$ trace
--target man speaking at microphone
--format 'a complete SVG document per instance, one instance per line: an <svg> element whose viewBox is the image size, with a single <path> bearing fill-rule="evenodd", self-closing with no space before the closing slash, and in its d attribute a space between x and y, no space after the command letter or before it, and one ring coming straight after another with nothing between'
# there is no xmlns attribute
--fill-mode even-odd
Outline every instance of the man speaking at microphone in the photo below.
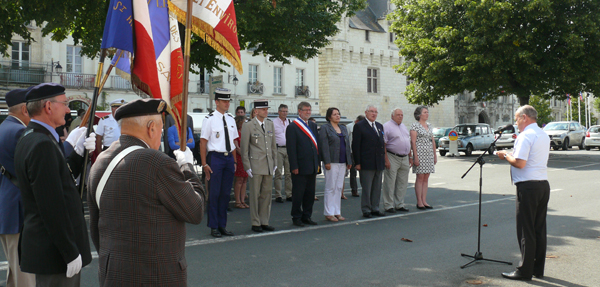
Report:
<svg viewBox="0 0 600 287"><path fill-rule="evenodd" d="M547 166L549 154L550 141L548 136L537 124L537 111L530 105L521 106L516 112L515 119L520 133L515 142L512 154L502 151L497 152L498 158L510 162L512 180L517 188L517 199L516 216L517 236L521 253L521 259L515 271L508 273L502 273L503 277L515 280L531 280L532 276L543 278L546 252L546 219L550 190L547 173Z"/></svg>

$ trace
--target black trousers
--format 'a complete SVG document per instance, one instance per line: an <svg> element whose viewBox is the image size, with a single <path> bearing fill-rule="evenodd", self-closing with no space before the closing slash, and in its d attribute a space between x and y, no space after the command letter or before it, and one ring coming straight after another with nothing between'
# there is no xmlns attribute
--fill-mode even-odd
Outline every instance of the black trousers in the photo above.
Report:
<svg viewBox="0 0 600 287"><path fill-rule="evenodd" d="M357 191L358 186L357 185L357 178L356 180L357 175L357 171L354 164L351 168L350 171L350 184L352 192L352 193L356 193Z"/></svg>
<svg viewBox="0 0 600 287"><path fill-rule="evenodd" d="M316 182L316 174L304 175L298 175L291 173L292 185L292 206L291 215L293 219L307 219L311 218L312 214L313 207L315 194Z"/></svg>
<svg viewBox="0 0 600 287"><path fill-rule="evenodd" d="M527 181L517 183L516 219L517 235L521 253L521 260L517 268L525 277L530 277L534 274L539 275L543 275L544 271L547 241L546 234L546 221L547 209L550 193L550 187L548 181Z"/></svg>

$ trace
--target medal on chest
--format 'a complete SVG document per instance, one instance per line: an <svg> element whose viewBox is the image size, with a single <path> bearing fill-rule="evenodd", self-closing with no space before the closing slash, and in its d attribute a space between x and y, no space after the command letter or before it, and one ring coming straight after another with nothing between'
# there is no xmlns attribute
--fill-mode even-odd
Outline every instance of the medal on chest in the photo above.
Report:
<svg viewBox="0 0 600 287"><path fill-rule="evenodd" d="M219 132L217 132L216 137L217 138L221 137L220 136Z"/></svg>

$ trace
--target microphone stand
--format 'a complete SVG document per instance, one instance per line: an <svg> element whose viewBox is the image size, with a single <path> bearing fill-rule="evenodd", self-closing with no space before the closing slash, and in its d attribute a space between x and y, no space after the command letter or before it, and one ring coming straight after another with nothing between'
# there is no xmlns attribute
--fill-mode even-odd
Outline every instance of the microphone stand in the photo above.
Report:
<svg viewBox="0 0 600 287"><path fill-rule="evenodd" d="M460 266L461 270L462 269L478 261L487 261L507 264L512 266L512 262L509 262L484 258L480 250L481 232L481 216L482 192L482 169L485 162L482 157L489 151L491 147L495 147L496 141L500 138L502 133L499 134L499 135L490 145L476 160L473 164L461 177L461 179L465 177L475 165L475 164L479 164L480 168L479 187L479 202L478 227L477 250L475 255L470 255L462 253L461 252L461 256L466 257L472 258L473 260L464 265Z"/></svg>

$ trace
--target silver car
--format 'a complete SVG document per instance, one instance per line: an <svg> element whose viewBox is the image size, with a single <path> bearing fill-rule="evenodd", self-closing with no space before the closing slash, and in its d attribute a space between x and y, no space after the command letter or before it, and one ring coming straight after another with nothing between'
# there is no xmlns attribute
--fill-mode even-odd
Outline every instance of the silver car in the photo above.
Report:
<svg viewBox="0 0 600 287"><path fill-rule="evenodd" d="M457 144L459 152L464 152L466 156L470 156L474 150L489 150L490 155L494 152L494 147L489 147L495 138L491 128L490 128L488 124L479 123L475 124L459 124L452 129L457 132L458 136ZM441 138L440 137L438 151L441 156L445 156L447 152L449 152L449 136L445 136Z"/></svg>
<svg viewBox="0 0 600 287"><path fill-rule="evenodd" d="M588 150L598 147L600 150L600 125L595 125L597 126L591 126L588 130L586 134L585 143L585 149Z"/></svg>
<svg viewBox="0 0 600 287"><path fill-rule="evenodd" d="M562 147L563 150L566 150L572 146L578 145L580 150L585 148L585 128L581 126L578 122L571 122L564 121L560 122L551 122L546 125L543 130L547 133L550 138L551 142L551 146L555 151Z"/></svg>
<svg viewBox="0 0 600 287"><path fill-rule="evenodd" d="M507 148L512 148L514 147L514 143L519 133L518 129L516 125L515 126L514 124L512 129L505 130L497 141L495 145L497 150L501 150Z"/></svg>

